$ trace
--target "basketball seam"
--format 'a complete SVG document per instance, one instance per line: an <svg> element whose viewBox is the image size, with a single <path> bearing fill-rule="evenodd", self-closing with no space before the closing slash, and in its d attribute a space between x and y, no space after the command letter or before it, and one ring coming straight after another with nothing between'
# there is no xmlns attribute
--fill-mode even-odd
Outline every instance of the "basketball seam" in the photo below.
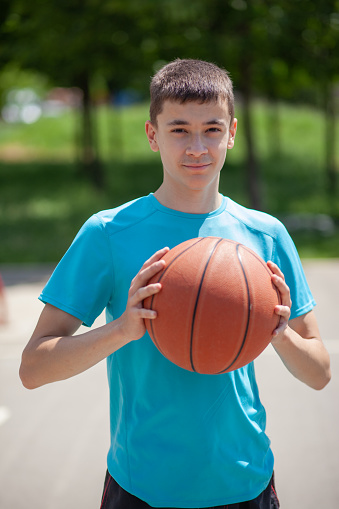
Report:
<svg viewBox="0 0 339 509"><path fill-rule="evenodd" d="M179 253L160 274L159 278L157 282L159 283L164 276L167 271L176 260L187 251L200 242L203 241L204 237L201 237L193 244L188 247L184 250ZM164 354L156 338L153 325L153 320L149 320L150 322L150 327L152 335L153 340L160 352L164 355ZM156 294L153 294L151 300L150 307L148 309L153 310L153 302L155 298Z"/></svg>
<svg viewBox="0 0 339 509"><path fill-rule="evenodd" d="M196 300L193 312L191 329L190 348L190 356L191 366L193 371L196 372L196 371L193 360L193 349L194 333L195 319L200 295L205 275L209 264L216 249L218 244L225 240L221 238L216 241L206 262L205 265L200 282L196 298Z"/></svg>
<svg viewBox="0 0 339 509"><path fill-rule="evenodd" d="M241 344L239 348L238 352L232 362L223 370L216 374L220 374L224 373L230 369L234 364L239 357L241 352L242 351L246 341L250 321L251 303L249 287L247 276L243 265L241 255L239 251L240 246L242 246L241 244L237 244L236 249L236 251L241 268L243 273L246 286L247 294L248 298L247 321L244 336Z"/></svg>

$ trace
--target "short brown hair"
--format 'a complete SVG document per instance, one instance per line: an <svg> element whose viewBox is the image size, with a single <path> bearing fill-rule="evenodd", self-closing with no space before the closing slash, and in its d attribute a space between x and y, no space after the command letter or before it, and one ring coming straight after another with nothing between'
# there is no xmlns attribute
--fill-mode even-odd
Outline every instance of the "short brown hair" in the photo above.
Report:
<svg viewBox="0 0 339 509"><path fill-rule="evenodd" d="M183 103L190 101L195 101L203 103L220 99L227 100L230 117L230 124L233 120L234 116L234 98L232 82L227 71L212 63L204 61L191 59L176 59L159 70L151 80L150 89L151 102L150 103L150 120L155 126L157 122L157 117L162 111L163 104L165 100L171 100Z"/></svg>

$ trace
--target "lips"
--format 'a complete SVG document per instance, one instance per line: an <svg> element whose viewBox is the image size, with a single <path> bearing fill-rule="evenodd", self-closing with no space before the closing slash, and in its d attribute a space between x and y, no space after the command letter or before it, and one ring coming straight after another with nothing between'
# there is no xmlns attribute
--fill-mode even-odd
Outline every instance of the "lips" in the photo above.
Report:
<svg viewBox="0 0 339 509"><path fill-rule="evenodd" d="M189 162L181 164L186 168L188 168L196 170L202 170L206 168L211 165L211 162L199 163L192 163Z"/></svg>

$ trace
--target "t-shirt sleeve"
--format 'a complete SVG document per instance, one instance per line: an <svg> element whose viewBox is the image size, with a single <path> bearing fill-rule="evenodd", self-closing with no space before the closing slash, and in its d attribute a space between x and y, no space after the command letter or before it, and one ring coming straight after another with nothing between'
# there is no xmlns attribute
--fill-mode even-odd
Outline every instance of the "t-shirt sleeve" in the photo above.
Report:
<svg viewBox="0 0 339 509"><path fill-rule="evenodd" d="M104 225L95 214L82 227L68 250L57 266L39 297L42 302L50 304L80 319L86 326L91 326L95 319L99 316L110 300L113 292L114 284L114 279L112 257L109 240Z"/></svg>
<svg viewBox="0 0 339 509"><path fill-rule="evenodd" d="M276 239L273 252L272 261L277 264L284 274L286 282L289 286L292 303L291 312L291 319L302 315L312 310L316 304L309 287L304 272L299 255L293 241L284 226L280 223L278 223L279 230Z"/></svg>

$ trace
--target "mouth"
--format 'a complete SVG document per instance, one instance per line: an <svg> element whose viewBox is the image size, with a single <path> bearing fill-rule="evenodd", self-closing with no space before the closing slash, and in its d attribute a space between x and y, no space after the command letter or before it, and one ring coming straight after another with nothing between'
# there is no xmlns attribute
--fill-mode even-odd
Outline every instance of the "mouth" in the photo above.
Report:
<svg viewBox="0 0 339 509"><path fill-rule="evenodd" d="M212 163L183 163L183 167L187 169L198 171L202 171L208 168L211 164Z"/></svg>

